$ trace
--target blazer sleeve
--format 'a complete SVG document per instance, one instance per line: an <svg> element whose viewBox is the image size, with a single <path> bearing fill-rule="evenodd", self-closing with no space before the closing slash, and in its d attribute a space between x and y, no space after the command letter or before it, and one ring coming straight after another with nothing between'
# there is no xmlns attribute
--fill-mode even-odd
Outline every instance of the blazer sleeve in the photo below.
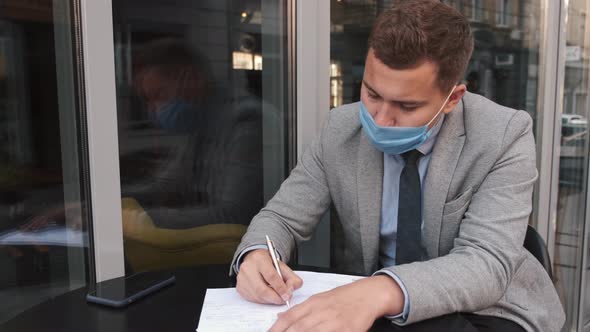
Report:
<svg viewBox="0 0 590 332"><path fill-rule="evenodd" d="M269 235L273 239L276 249L287 263L297 248L298 243L309 239L322 216L329 209L331 198L324 169L323 148L331 117L331 111L319 135L304 152L300 158L297 165L280 187L278 191L262 210L253 218L235 253L231 266L235 265L236 260L244 249L254 245L265 244L265 235Z"/></svg>
<svg viewBox="0 0 590 332"><path fill-rule="evenodd" d="M449 254L426 261L396 266L387 268L401 279L409 294L411 308L407 319L402 325L411 323L454 312L474 312L492 306L500 300L513 276L526 257L522 249L529 215L532 209L532 194L537 175L535 156L535 146L532 131L532 121L529 115L521 110L512 116L506 127L498 158L475 193L462 221L459 233Z"/></svg>

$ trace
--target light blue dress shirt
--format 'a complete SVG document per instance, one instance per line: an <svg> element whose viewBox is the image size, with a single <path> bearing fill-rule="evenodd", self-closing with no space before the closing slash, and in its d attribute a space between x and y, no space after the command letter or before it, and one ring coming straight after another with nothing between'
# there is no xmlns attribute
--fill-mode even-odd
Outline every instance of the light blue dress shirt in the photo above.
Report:
<svg viewBox="0 0 590 332"><path fill-rule="evenodd" d="M399 190L399 182L401 173L405 165L402 155L396 155L384 154L384 170L380 230L379 253L379 262L382 267L386 267L395 266L398 216ZM422 144L416 149L424 155L419 159L418 168L423 195L424 182L431 156L432 151L444 119L444 115L432 129L431 136ZM387 317L391 319L396 319L404 321L408 316L410 308L410 300L406 288L398 277L389 271L377 272L377 274L385 273L394 279L403 291L405 300L404 309L400 315Z"/></svg>
<svg viewBox="0 0 590 332"><path fill-rule="evenodd" d="M385 154L383 159L384 165L383 187L380 228L379 259L381 267L389 267L395 265L396 249L399 188L399 179L405 163L401 155L393 155ZM429 138L416 149L424 155L419 159L418 166L419 174L423 192L423 185L433 148L444 119L444 115L432 129L432 132ZM398 315L386 318L404 321L406 320L410 309L410 302L407 290L399 278L394 274L389 271L379 271L374 274L385 274L391 277L398 283L404 294L404 311ZM235 273L239 273L239 265L244 255L248 252L257 249L267 249L266 245L255 245L245 248L239 255L234 268Z"/></svg>
<svg viewBox="0 0 590 332"><path fill-rule="evenodd" d="M395 266L397 229L398 220L399 186L400 176L405 164L401 155L392 155L384 154L384 170L382 199L380 233L380 248L379 257L381 266L386 267ZM433 126L431 136L421 145L416 149L424 155L419 159L418 168L422 189L427 170L431 157L431 153L443 120L440 120L434 128Z"/></svg>

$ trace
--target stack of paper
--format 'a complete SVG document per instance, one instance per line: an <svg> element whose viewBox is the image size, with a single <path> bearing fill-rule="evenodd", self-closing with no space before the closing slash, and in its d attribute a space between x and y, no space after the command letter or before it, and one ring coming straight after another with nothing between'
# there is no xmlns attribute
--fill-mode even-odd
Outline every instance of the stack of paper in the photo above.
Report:
<svg viewBox="0 0 590 332"><path fill-rule="evenodd" d="M245 300L237 293L236 288L226 288L222 289L208 289L205 297L197 332L224 332L229 331L236 332L265 331L269 329L275 321L278 313L286 311L288 306L267 305L252 303ZM290 302L292 306L301 303L313 295L347 284L362 278L358 276L300 271L295 271L303 280L303 286L294 292L293 297Z"/></svg>

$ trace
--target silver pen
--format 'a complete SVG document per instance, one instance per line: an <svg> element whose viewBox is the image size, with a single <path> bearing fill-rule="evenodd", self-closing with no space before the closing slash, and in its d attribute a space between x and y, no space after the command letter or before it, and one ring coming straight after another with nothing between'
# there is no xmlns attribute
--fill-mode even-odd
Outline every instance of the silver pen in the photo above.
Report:
<svg viewBox="0 0 590 332"><path fill-rule="evenodd" d="M277 272L281 279L282 280L284 280L282 275L278 261L277 254L273 245L273 244L268 235L266 235L266 239L268 248L270 253L273 264ZM290 308L291 308L289 301L287 299L286 303L289 309Z"/></svg>

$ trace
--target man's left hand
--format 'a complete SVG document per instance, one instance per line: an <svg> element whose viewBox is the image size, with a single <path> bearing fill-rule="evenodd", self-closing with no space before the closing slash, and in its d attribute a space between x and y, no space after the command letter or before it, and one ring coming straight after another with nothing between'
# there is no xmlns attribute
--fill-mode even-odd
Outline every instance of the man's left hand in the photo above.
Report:
<svg viewBox="0 0 590 332"><path fill-rule="evenodd" d="M373 324L376 319L385 315L395 315L402 312L404 304L403 292L395 281L388 276L380 275L362 279L347 285L339 287L327 292L316 294L304 302L291 308L287 312L280 313L277 320L268 332L321 331L367 331Z"/></svg>

